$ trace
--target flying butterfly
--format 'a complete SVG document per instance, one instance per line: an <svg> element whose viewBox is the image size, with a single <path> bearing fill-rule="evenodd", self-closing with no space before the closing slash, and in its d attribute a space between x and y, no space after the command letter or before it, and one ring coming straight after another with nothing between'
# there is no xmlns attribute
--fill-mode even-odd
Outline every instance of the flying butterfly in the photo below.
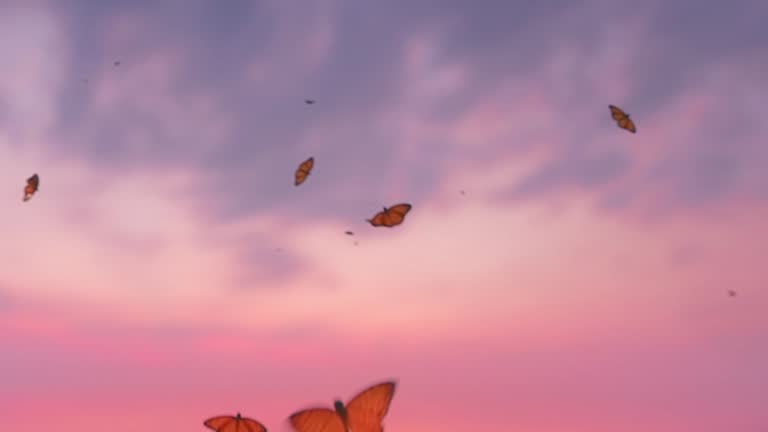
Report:
<svg viewBox="0 0 768 432"><path fill-rule="evenodd" d="M300 164L295 173L295 186L298 186L304 182L310 174L313 168L314 164L314 158L310 157L305 161Z"/></svg>
<svg viewBox="0 0 768 432"><path fill-rule="evenodd" d="M379 212L370 219L365 220L375 227L379 227L382 226L390 228L399 225L404 221L405 217L412 208L412 204L402 203L401 204L397 204L389 208L385 207L384 206L383 211Z"/></svg>
<svg viewBox="0 0 768 432"><path fill-rule="evenodd" d="M609 105L610 112L612 117L620 128L627 130L632 133L636 133L636 127L634 123L630 118L630 115L626 113L621 109L613 105Z"/></svg>
<svg viewBox="0 0 768 432"><path fill-rule="evenodd" d="M305 99L305 103L309 105L310 105L315 103L315 100L307 99Z"/></svg>
<svg viewBox="0 0 768 432"><path fill-rule="evenodd" d="M350 231L345 231L346 236L347 235L352 236L354 235L354 232Z"/></svg>
<svg viewBox="0 0 768 432"><path fill-rule="evenodd" d="M296 412L289 417L289 421L296 432L383 432L382 422L388 411L396 386L396 382L390 381L374 385L364 390L354 397L345 405L339 400L334 400L334 409L322 408L312 408Z"/></svg>
<svg viewBox="0 0 768 432"><path fill-rule="evenodd" d="M242 417L240 413L237 413L236 416L219 416L210 418L204 422L204 426L217 432L267 432L267 429L262 424L255 420L248 418Z"/></svg>
<svg viewBox="0 0 768 432"><path fill-rule="evenodd" d="M26 180L26 185L24 188L24 192L23 201L27 201L38 191L39 185L39 177L36 173Z"/></svg>

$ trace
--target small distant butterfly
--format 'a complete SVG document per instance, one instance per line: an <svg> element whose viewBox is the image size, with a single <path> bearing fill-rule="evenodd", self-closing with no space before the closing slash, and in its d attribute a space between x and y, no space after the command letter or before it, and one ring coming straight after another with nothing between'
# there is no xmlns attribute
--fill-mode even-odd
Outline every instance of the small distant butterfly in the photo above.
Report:
<svg viewBox="0 0 768 432"><path fill-rule="evenodd" d="M736 292L732 290L729 290L728 293L730 297L734 297L736 296Z"/></svg>
<svg viewBox="0 0 768 432"><path fill-rule="evenodd" d="M384 382L367 388L351 399L346 406L339 400L334 400L334 409L322 408L313 408L297 412L289 417L289 421L296 432L383 432L382 422L388 411L396 386L396 382Z"/></svg>
<svg viewBox="0 0 768 432"><path fill-rule="evenodd" d="M609 105L610 110L612 118L616 121L618 126L623 129L627 130L632 133L636 133L636 127L633 121L631 120L629 115L619 108L613 105Z"/></svg>
<svg viewBox="0 0 768 432"><path fill-rule="evenodd" d="M377 227L383 226L390 228L401 224L404 220L406 215L410 212L412 205L405 203L400 203L389 208L384 207L382 211L373 216L371 219L367 220L372 226Z"/></svg>
<svg viewBox="0 0 768 432"><path fill-rule="evenodd" d="M309 105L310 105L315 103L315 100L307 99L305 99L305 103Z"/></svg>
<svg viewBox="0 0 768 432"><path fill-rule="evenodd" d="M346 236L347 235L352 236L354 235L354 232L350 231L345 231Z"/></svg>
<svg viewBox="0 0 768 432"><path fill-rule="evenodd" d="M204 422L204 426L217 432L267 432L267 430L262 424L255 420L243 417L238 412L235 416L219 416L208 419Z"/></svg>
<svg viewBox="0 0 768 432"><path fill-rule="evenodd" d="M24 192L23 201L27 201L38 191L39 185L39 177L37 174L33 174L30 178L27 179L26 184L24 188Z"/></svg>
<svg viewBox="0 0 768 432"><path fill-rule="evenodd" d="M304 182L310 174L313 168L314 164L314 158L310 157L305 161L301 163L295 172L295 186L298 186Z"/></svg>
<svg viewBox="0 0 768 432"><path fill-rule="evenodd" d="M121 63L120 61L116 61L112 64L115 66L119 66Z"/></svg>

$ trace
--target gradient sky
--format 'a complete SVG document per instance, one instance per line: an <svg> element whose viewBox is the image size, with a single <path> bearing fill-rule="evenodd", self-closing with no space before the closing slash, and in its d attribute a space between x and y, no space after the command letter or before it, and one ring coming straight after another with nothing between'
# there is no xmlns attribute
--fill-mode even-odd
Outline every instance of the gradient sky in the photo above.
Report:
<svg viewBox="0 0 768 432"><path fill-rule="evenodd" d="M201 431L206 417L239 411L266 424L270 431L288 432L286 417L298 409L348 398L369 384L395 377L400 383L386 422L386 432L768 432L768 184L768 3L763 0L588 1L574 0L176 0L64 1L2 0L0 10L0 232L0 429L16 432ZM405 201L414 204L405 224L392 230L372 228L364 222L383 206ZM608 103L623 107L637 123L637 135L618 129L608 114ZM292 185L296 165L314 155L314 173L302 187ZM38 172L41 190L27 203L20 202L25 178Z"/></svg>

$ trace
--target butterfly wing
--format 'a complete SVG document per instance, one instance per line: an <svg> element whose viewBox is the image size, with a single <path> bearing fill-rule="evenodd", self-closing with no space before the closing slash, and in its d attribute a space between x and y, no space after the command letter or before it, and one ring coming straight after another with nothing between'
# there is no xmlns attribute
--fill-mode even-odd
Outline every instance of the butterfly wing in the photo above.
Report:
<svg viewBox="0 0 768 432"><path fill-rule="evenodd" d="M406 215L412 210L412 204L403 203L399 204L393 206L389 208L389 213L393 223L397 225L403 222Z"/></svg>
<svg viewBox="0 0 768 432"><path fill-rule="evenodd" d="M375 227L384 226L388 226L389 219L387 211L382 211L377 213L370 219L368 221L371 225Z"/></svg>
<svg viewBox="0 0 768 432"><path fill-rule="evenodd" d="M346 429L341 419L335 411L325 408L312 408L294 413L289 417L289 421L296 432L346 432Z"/></svg>
<svg viewBox="0 0 768 432"><path fill-rule="evenodd" d="M314 165L314 161L313 157L311 157L300 164L298 168L295 173L295 187L303 183L309 175Z"/></svg>
<svg viewBox="0 0 768 432"><path fill-rule="evenodd" d="M373 386L363 391L352 399L347 405L348 423L350 428L350 432L383 432L382 422L388 411L396 386L396 382L385 382Z"/></svg>
<svg viewBox="0 0 768 432"><path fill-rule="evenodd" d="M232 432L267 432L266 427L259 422L253 419L247 418L241 418L239 422L239 430Z"/></svg>
<svg viewBox="0 0 768 432"><path fill-rule="evenodd" d="M627 130L632 133L636 133L636 128L634 122L628 117L626 117L618 122L620 128Z"/></svg>
<svg viewBox="0 0 768 432"><path fill-rule="evenodd" d="M626 113L624 111L617 107L613 105L609 105L609 109L611 113L612 118L617 122L627 117Z"/></svg>
<svg viewBox="0 0 768 432"><path fill-rule="evenodd" d="M225 427L231 424L235 424L235 418L231 416L218 416L207 419L204 423L204 426L208 427L208 428L218 432L224 432Z"/></svg>

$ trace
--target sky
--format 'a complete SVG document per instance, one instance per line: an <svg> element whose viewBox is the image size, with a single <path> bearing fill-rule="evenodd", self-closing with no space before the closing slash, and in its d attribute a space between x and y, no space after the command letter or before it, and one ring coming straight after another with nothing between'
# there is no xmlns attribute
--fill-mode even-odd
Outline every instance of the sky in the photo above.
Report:
<svg viewBox="0 0 768 432"><path fill-rule="evenodd" d="M0 4L0 392L0 427L13 432L162 431L203 431L205 418L238 412L263 422L271 432L288 432L287 416L300 409L348 399L370 384L395 378L399 385L384 424L387 432L679 432L768 432L768 139L765 104L768 88L768 3L762 0L715 1L501 0L164 0L68 1L4 0ZM376 229L364 222L381 208L404 201L414 205L402 226ZM617 128L607 105L623 107L637 124L637 135ZM310 155L316 159L311 177L299 187L293 185L293 170ZM40 176L40 189L28 203L21 200L25 180L35 172Z"/></svg>

